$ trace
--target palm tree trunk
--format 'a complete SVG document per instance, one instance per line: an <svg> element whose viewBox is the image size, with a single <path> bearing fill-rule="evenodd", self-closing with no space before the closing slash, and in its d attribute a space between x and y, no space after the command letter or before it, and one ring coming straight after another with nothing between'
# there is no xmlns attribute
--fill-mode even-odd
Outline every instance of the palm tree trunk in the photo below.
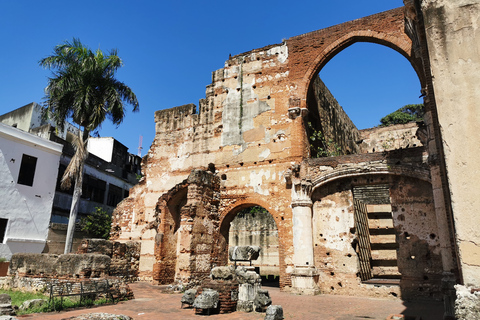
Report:
<svg viewBox="0 0 480 320"><path fill-rule="evenodd" d="M69 219L68 224L67 230L67 234L65 244L64 254L67 254L71 252L72 247L76 221L78 210L79 205L82 192L83 174L83 169L84 165L82 162L79 169L80 173L75 181L74 191L73 193Z"/></svg>
<svg viewBox="0 0 480 320"><path fill-rule="evenodd" d="M73 239L75 228L76 221L80 199L82 194L83 178L83 171L85 162L88 155L87 148L87 142L89 135L89 130L84 129L83 134L83 140L80 142L78 147L79 148L83 148L84 157L81 157L81 162L80 160L77 173L75 180L74 192L73 193L69 219L67 230L67 234L65 244L64 254L70 253L72 249ZM78 148L77 150L79 152Z"/></svg>

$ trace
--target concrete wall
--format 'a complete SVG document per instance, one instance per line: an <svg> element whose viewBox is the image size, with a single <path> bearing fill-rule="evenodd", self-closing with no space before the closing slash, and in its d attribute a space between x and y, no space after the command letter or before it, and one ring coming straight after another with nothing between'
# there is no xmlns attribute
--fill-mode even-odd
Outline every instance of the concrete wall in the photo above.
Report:
<svg viewBox="0 0 480 320"><path fill-rule="evenodd" d="M33 113L41 108L38 104L34 103L29 104L24 106L6 114L0 116L0 122L1 122L7 125L12 126L16 125L17 128L27 132L32 128ZM39 117L34 117L37 118Z"/></svg>
<svg viewBox="0 0 480 320"><path fill-rule="evenodd" d="M0 218L8 219L4 242L0 246L0 255L9 259L14 252L27 252L40 253L44 249L53 201L60 157L62 146L56 143L38 137L17 129L0 124L0 182L1 186L0 205ZM37 158L34 180L32 186L17 184L23 153Z"/></svg>
<svg viewBox="0 0 480 320"><path fill-rule="evenodd" d="M470 0L448 1L444 0L425 0L420 2L423 14L437 109L442 144L445 156L446 169L452 207L463 282L467 285L480 287L480 231L477 227L480 223L480 218L477 213L480 206L477 183L480 179L479 149L480 139L477 133L480 122L480 108L478 104L480 97L480 90L478 86L480 79L480 0Z"/></svg>
<svg viewBox="0 0 480 320"><path fill-rule="evenodd" d="M109 137L97 138L91 137L88 139L88 143L87 148L89 153L93 153L94 154L105 161L110 162L112 161L113 148L114 144L114 138Z"/></svg>

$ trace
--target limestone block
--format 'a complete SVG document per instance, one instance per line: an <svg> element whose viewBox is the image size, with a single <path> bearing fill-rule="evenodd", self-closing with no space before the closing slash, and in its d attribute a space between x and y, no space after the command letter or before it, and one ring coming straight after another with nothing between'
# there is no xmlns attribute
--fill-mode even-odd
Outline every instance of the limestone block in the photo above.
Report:
<svg viewBox="0 0 480 320"><path fill-rule="evenodd" d="M228 280L232 279L235 275L235 271L233 267L231 266L223 266L221 267L216 267L211 270L211 276L213 280L221 279L222 280Z"/></svg>
<svg viewBox="0 0 480 320"><path fill-rule="evenodd" d="M266 313L265 320L282 320L284 319L283 314L283 308L279 305L271 305L267 308Z"/></svg>
<svg viewBox="0 0 480 320"><path fill-rule="evenodd" d="M5 316L15 315L15 312L12 307L11 302L11 297L7 294L0 294L0 316L7 315Z"/></svg>
<svg viewBox="0 0 480 320"><path fill-rule="evenodd" d="M272 301L269 295L269 294L268 290L260 289L258 289L254 301L255 310L260 312L270 305L271 305Z"/></svg>
<svg viewBox="0 0 480 320"><path fill-rule="evenodd" d="M257 260L259 256L261 248L257 246L234 246L236 247L231 247L229 250L229 259L232 261L246 261Z"/></svg>
<svg viewBox="0 0 480 320"><path fill-rule="evenodd" d="M186 290L181 299L182 306L184 304L191 306L194 304L194 303L197 292L197 290L195 289L188 289L190 290Z"/></svg>
<svg viewBox="0 0 480 320"><path fill-rule="evenodd" d="M20 305L19 310L25 310L29 309L33 307L39 307L47 302L43 299L31 299L33 300L28 300L23 302L21 306Z"/></svg>
<svg viewBox="0 0 480 320"><path fill-rule="evenodd" d="M219 294L216 290L206 289L194 300L193 307L199 309L213 309L217 308L218 303L219 299Z"/></svg>
<svg viewBox="0 0 480 320"><path fill-rule="evenodd" d="M153 240L142 240L141 243L141 248L140 246L141 253L139 254L143 255L148 254L152 254L154 253L154 249L155 243Z"/></svg>
<svg viewBox="0 0 480 320"><path fill-rule="evenodd" d="M257 283L261 284L261 277L256 272L252 270L248 270L248 268L246 267L238 267L235 271L235 272L237 276L237 281L240 283L248 283L252 284Z"/></svg>

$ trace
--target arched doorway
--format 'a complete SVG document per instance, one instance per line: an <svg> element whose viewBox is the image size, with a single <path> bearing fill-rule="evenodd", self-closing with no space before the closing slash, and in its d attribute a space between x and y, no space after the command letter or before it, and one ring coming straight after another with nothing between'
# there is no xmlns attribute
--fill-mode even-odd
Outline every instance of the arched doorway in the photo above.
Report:
<svg viewBox="0 0 480 320"><path fill-rule="evenodd" d="M187 187L179 188L178 192L172 194L168 193L160 198L156 210L158 215L163 217L157 236L156 243L154 251L156 260L154 267L153 278L160 284L169 284L174 282L177 271L177 263L178 231L180 227L181 211L187 202Z"/></svg>
<svg viewBox="0 0 480 320"><path fill-rule="evenodd" d="M277 225L273 217L264 207L253 204L245 204L232 209L226 216L222 222L221 229L221 247L225 248L224 252L228 252L229 248L236 246L259 246L261 249L259 258L251 263L256 267L256 271L261 275L263 285L279 286L280 269L279 258L279 235ZM250 265L250 262L237 262L236 265ZM228 260L229 266L235 263Z"/></svg>

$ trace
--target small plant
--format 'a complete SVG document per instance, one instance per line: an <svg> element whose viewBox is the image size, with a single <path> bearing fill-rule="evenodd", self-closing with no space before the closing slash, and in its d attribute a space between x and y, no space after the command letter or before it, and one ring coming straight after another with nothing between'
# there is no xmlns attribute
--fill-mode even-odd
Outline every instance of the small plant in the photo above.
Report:
<svg viewBox="0 0 480 320"><path fill-rule="evenodd" d="M4 257L0 257L0 262L8 262L8 259Z"/></svg>
<svg viewBox="0 0 480 320"><path fill-rule="evenodd" d="M108 239L110 234L111 226L111 215L107 211L100 207L96 207L94 212L87 216L86 217L82 217L80 222L81 230L86 232L94 236L99 238Z"/></svg>
<svg viewBox="0 0 480 320"><path fill-rule="evenodd" d="M331 139L327 140L321 131L316 130L310 122L307 123L308 127L311 131L310 140L310 146L312 154L312 157L318 158L323 157L330 157L339 156L343 154L340 146L335 142Z"/></svg>

